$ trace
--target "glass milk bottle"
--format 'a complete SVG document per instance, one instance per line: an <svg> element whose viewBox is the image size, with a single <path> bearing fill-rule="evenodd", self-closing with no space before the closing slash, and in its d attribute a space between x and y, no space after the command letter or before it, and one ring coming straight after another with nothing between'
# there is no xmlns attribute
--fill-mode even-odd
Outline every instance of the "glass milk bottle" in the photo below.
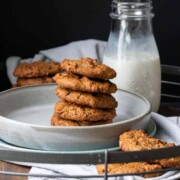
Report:
<svg viewBox="0 0 180 180"><path fill-rule="evenodd" d="M111 24L111 29L109 37L108 42L104 55L103 59L103 63L108 65L114 69L115 69L117 73L117 77L112 80L117 85L119 89L122 89L137 93L143 96L148 99L152 107L152 111L157 112L159 107L160 102L161 84L161 72L159 55L157 47L154 36L152 30L151 20L153 16L151 12L152 6L150 0L112 0L112 11L110 15L112 19Z"/></svg>

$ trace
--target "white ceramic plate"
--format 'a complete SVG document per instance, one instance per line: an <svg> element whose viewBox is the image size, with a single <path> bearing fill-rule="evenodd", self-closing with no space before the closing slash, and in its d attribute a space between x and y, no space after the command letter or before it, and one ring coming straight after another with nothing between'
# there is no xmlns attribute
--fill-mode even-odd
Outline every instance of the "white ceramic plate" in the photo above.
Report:
<svg viewBox="0 0 180 180"><path fill-rule="evenodd" d="M127 91L118 90L114 95L118 102L118 106L116 110L117 115L112 124L84 127L54 127L50 125L50 120L53 113L54 104L58 101L54 91L57 85L54 84L50 85L42 85L17 88L0 93L0 139L14 145L22 147L40 150L59 151L85 151L103 149L117 147L119 135L123 132L132 129L145 129L147 126L149 121L151 108L149 102L144 98L136 94L131 93Z"/></svg>
<svg viewBox="0 0 180 180"><path fill-rule="evenodd" d="M88 153L97 153L104 152L105 150L112 151L116 151L121 149L118 147L114 147L106 149L91 150L87 151L53 151L37 150L25 148L20 147L12 145L13 144L7 144L9 143L0 140L0 149L5 149L21 151L27 152L31 152L46 153L58 153L69 154L73 154L78 153L76 154L82 153L80 154L85 153L85 154ZM156 131L156 125L154 121L152 120L150 120L146 129L145 130L146 133L150 136L154 136L154 135Z"/></svg>

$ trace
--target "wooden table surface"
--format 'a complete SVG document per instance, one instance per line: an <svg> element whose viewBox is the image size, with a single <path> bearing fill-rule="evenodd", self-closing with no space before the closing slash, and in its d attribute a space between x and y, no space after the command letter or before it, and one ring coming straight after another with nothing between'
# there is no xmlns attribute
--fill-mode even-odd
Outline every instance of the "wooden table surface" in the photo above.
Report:
<svg viewBox="0 0 180 180"><path fill-rule="evenodd" d="M173 104L175 105L169 104L163 104L160 106L159 113L160 114L167 116L180 116L180 104ZM1 161L0 162L0 170L3 171L10 171L15 172L28 173L30 170L30 168L28 167L17 165L14 164ZM27 177L21 177L17 176L5 175L0 174L0 180L26 180L29 178Z"/></svg>

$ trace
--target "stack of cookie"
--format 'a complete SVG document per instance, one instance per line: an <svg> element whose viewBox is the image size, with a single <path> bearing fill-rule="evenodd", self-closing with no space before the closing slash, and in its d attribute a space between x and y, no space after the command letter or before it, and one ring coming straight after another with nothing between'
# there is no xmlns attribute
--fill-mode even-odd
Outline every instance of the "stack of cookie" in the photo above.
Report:
<svg viewBox="0 0 180 180"><path fill-rule="evenodd" d="M111 94L117 91L117 86L108 80L116 76L116 72L112 69L104 64L100 64L97 60L89 58L82 58L79 60L65 60L60 63L60 68L66 72L56 74L53 78L58 85L55 91L56 95L61 99L57 102L54 108L54 114L51 120L51 124L55 126L84 126L99 125L104 124L111 123L116 114L115 108L117 107L117 102Z"/></svg>
<svg viewBox="0 0 180 180"><path fill-rule="evenodd" d="M60 72L60 68L59 63L53 62L47 62L37 61L39 62L27 63L23 63L16 67L14 71L13 75L17 77L16 84L14 87L18 87L22 86L33 85L49 83L54 83L52 76L56 75L55 74Z"/></svg>
<svg viewBox="0 0 180 180"><path fill-rule="evenodd" d="M147 135L144 131L145 130L132 130L130 131L124 132L123 134L119 136L119 145L122 151L139 151L163 148L175 146L175 144L173 143L169 143L156 138L153 138ZM176 157L174 158L170 158L154 160L150 162L140 162L120 163L108 164L108 174L123 174L134 173L149 172L155 170L161 170L165 168L169 168L176 167L180 166L180 157ZM104 174L105 170L105 168L104 164L98 164L96 167L99 174ZM154 177L162 175L162 173L155 173L151 174L147 174L141 175L146 178Z"/></svg>

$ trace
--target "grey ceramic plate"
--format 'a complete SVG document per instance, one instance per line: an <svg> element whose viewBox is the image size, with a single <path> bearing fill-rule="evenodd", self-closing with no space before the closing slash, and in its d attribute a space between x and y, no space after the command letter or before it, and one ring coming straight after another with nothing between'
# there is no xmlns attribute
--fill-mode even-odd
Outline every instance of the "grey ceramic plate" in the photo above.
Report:
<svg viewBox="0 0 180 180"><path fill-rule="evenodd" d="M40 150L61 151L85 151L103 149L117 147L119 135L123 132L132 129L145 129L147 126L150 119L150 110L151 110L149 102L144 98L138 95L125 91L119 90L114 95L118 102L118 106L116 110L117 115L112 124L86 127L52 127L50 124L50 120L53 113L53 109L55 104L58 100L54 92L56 85L52 85L42 85L18 88L2 92L0 95L0 139L14 145L22 147Z"/></svg>
<svg viewBox="0 0 180 180"><path fill-rule="evenodd" d="M70 154L79 153L77 154L82 153L97 153L104 152L105 150L112 151L116 151L121 149L118 147L114 147L106 149L91 150L87 151L53 151L37 150L31 149L19 147L8 143L0 140L0 149L5 149L21 151L27 152L31 152L46 153L57 153ZM150 120L146 129L145 130L146 133L150 136L154 136L154 135L156 131L156 125L154 121L152 120Z"/></svg>

